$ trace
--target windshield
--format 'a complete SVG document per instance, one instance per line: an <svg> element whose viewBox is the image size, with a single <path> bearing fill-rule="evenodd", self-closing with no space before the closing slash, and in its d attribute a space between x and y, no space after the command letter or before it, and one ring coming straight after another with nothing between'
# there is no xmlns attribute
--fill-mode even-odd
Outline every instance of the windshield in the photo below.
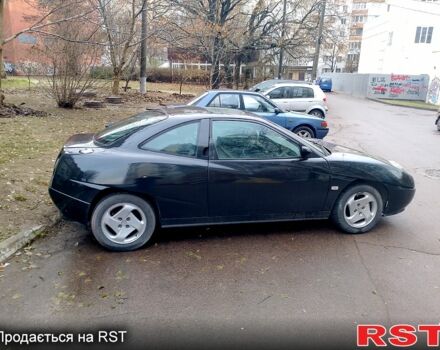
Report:
<svg viewBox="0 0 440 350"><path fill-rule="evenodd" d="M167 116L163 111L157 110L149 110L110 125L110 126L94 135L94 141L96 144L105 146L114 143L114 142L127 136L146 126L154 124L163 120L167 118Z"/></svg>
<svg viewBox="0 0 440 350"><path fill-rule="evenodd" d="M272 86L276 84L279 81L273 80L269 80L260 83L254 86L249 90L257 92L261 91L264 91L268 89Z"/></svg>

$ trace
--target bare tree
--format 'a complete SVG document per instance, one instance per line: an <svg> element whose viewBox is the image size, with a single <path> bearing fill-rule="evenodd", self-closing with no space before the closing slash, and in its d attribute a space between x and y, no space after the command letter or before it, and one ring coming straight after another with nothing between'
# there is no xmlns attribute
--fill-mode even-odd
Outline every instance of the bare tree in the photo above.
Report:
<svg viewBox="0 0 440 350"><path fill-rule="evenodd" d="M119 94L119 84L124 71L129 65L139 46L141 40L140 35L140 17L142 12L143 6L146 6L146 0L114 0L109 2L108 0L96 0L99 11L100 20L106 36L106 47L110 62L113 69L113 75L112 94Z"/></svg>

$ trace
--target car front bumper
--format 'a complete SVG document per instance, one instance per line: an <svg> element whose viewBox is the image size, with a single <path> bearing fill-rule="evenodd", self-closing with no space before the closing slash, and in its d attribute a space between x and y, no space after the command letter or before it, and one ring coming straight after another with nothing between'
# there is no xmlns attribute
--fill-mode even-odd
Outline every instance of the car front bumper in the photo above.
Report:
<svg viewBox="0 0 440 350"><path fill-rule="evenodd" d="M406 207L412 200L415 194L415 188L410 188L394 186L387 186L388 192L388 199L383 210L383 215L388 216L397 214L403 211Z"/></svg>

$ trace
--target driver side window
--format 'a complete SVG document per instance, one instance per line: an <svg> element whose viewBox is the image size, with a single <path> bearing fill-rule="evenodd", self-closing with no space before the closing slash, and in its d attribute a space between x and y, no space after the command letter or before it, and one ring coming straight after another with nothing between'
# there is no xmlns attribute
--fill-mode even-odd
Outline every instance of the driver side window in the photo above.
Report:
<svg viewBox="0 0 440 350"><path fill-rule="evenodd" d="M258 160L296 158L300 157L300 146L288 139L281 134L259 123L243 121L212 121L212 141L219 160L237 160L241 159Z"/></svg>

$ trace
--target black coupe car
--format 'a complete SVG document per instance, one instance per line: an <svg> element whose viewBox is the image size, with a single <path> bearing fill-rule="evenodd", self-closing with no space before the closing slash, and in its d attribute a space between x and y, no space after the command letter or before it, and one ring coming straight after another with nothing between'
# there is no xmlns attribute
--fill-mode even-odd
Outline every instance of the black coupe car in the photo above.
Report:
<svg viewBox="0 0 440 350"><path fill-rule="evenodd" d="M190 107L177 107L164 109L149 110L109 126L99 133L74 135L69 139L58 156L49 190L52 200L65 216L91 226L94 236L106 248L120 251L136 249L148 242L157 227L313 219L332 219L344 232L355 233L366 232L375 226L380 217L401 212L413 198L415 191L413 178L396 163L369 156L363 153L318 140L310 142L275 124L258 117L235 111Z"/></svg>

